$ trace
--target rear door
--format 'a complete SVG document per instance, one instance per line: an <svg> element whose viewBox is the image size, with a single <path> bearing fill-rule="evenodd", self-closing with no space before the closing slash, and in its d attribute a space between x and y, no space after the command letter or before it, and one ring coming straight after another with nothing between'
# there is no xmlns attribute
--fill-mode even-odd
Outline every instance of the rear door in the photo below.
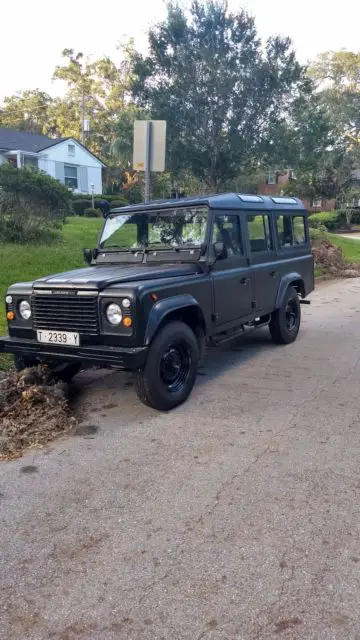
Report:
<svg viewBox="0 0 360 640"><path fill-rule="evenodd" d="M304 293L307 294L314 288L313 263L308 227L304 211L282 211L274 214L275 226L277 238L278 258L278 267L281 275L286 275L290 271L299 273L304 283Z"/></svg>
<svg viewBox="0 0 360 640"><path fill-rule="evenodd" d="M214 298L214 316L217 329L230 327L251 316L252 291L251 270L245 252L241 229L240 216L232 212L215 212L214 217L212 243L223 242L225 248L224 257L217 260L212 267L212 271Z"/></svg>
<svg viewBox="0 0 360 640"><path fill-rule="evenodd" d="M273 221L269 212L260 213L247 213L245 223L247 227L248 243L248 248L252 270L253 296L253 306L256 315L265 315L273 311L280 279L280 273L278 268L276 251L275 250Z"/></svg>

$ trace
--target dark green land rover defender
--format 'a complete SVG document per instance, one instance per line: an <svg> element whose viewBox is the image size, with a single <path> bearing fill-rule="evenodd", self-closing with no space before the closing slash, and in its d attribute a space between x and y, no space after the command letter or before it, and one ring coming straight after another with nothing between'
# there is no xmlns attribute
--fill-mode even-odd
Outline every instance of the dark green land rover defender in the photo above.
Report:
<svg viewBox="0 0 360 640"><path fill-rule="evenodd" d="M83 251L89 267L10 286L6 296L6 309L10 336L0 338L0 351L13 353L18 370L42 362L54 368L56 374L68 380L83 366L95 366L135 371L137 394L143 402L159 410L170 410L185 401L194 386L199 363L207 343L220 343L255 328L268 325L273 339L277 344L289 344L296 339L300 325L300 304L314 288L314 273L306 210L300 201L294 198L233 194L199 198L154 202L112 210L105 218L97 249Z"/></svg>

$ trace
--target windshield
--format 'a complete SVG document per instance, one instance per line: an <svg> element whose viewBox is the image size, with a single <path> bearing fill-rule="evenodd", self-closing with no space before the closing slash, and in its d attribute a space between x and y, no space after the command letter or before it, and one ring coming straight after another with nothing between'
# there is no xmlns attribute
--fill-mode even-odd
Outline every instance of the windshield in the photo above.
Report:
<svg viewBox="0 0 360 640"><path fill-rule="evenodd" d="M131 250L150 249L155 250L200 248L205 240L208 212L207 207L186 207L131 214L116 214L108 218L105 223L100 242L101 249L111 248L123 250Z"/></svg>

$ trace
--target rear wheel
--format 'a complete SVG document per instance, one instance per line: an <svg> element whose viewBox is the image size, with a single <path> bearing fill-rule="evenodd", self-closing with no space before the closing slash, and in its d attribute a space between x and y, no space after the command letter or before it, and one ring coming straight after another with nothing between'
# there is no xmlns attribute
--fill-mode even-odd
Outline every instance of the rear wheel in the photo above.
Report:
<svg viewBox="0 0 360 640"><path fill-rule="evenodd" d="M185 323L175 321L170 323L161 329L151 345L144 369L136 373L136 387L139 398L145 404L161 411L168 411L183 403L188 397L191 392L195 382L199 360L199 350L197 340L194 333Z"/></svg>
<svg viewBox="0 0 360 640"><path fill-rule="evenodd" d="M73 378L79 371L82 365L78 363L66 363L60 362L56 363L54 362L52 363L45 363L49 368L54 376L56 378L65 382L70 382ZM40 364L40 361L30 357L16 354L14 357L14 361L15 367L17 371L21 371L26 368L34 367Z"/></svg>
<svg viewBox="0 0 360 640"><path fill-rule="evenodd" d="M271 337L276 344L290 344L296 340L300 328L301 314L299 298L296 290L290 286L287 290L281 307L272 314L269 326Z"/></svg>

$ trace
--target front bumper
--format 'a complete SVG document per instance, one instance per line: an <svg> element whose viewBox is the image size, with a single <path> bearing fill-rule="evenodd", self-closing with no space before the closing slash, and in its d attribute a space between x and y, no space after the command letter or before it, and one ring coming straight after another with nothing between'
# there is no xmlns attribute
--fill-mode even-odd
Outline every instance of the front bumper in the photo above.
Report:
<svg viewBox="0 0 360 640"><path fill-rule="evenodd" d="M148 347L139 347L129 348L99 345L92 345L81 347L66 347L59 345L51 345L39 343L33 340L29 340L21 338L13 338L6 336L0 338L0 352L25 355L37 359L45 361L56 360L74 362L82 362L85 364L94 365L106 368L116 368L126 370L134 370L141 369L145 364L147 356Z"/></svg>

